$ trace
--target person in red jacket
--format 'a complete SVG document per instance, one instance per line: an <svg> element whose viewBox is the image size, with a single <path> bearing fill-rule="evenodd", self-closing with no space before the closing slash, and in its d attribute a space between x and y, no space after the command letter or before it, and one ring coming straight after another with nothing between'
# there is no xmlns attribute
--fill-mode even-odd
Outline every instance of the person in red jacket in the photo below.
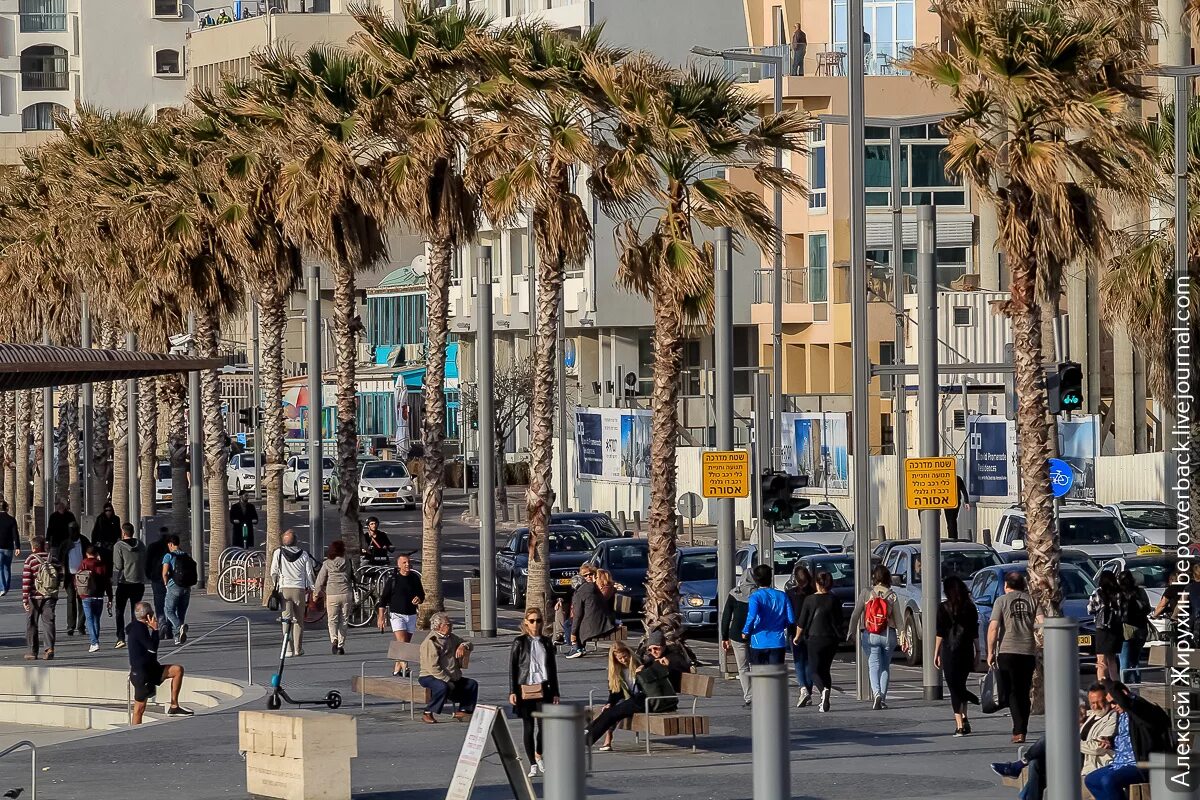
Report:
<svg viewBox="0 0 1200 800"><path fill-rule="evenodd" d="M107 566L102 558L96 545L92 544L86 548L85 556L78 569L72 576L77 594L81 600L90 643L89 652L97 652L100 648L99 640L100 624L106 597L108 602L108 610L111 615L113 597L111 577Z"/></svg>

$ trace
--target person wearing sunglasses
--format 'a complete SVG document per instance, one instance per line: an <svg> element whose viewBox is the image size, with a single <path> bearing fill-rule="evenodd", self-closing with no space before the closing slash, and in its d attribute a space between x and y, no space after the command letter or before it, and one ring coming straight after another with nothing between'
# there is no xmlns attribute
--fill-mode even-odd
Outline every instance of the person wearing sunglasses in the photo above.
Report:
<svg viewBox="0 0 1200 800"><path fill-rule="evenodd" d="M526 612L522 626L523 633L514 638L510 652L510 691L509 700L515 715L522 719L524 746L530 765L528 774L530 778L545 774L542 753L543 724L534 716L547 701L556 705L559 701L558 676L553 641L543 633L544 619L540 610L531 609Z"/></svg>

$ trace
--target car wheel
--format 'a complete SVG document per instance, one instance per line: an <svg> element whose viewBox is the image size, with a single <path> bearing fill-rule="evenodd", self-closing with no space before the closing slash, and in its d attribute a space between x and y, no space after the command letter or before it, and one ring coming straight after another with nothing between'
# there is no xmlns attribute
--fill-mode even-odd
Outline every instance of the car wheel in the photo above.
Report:
<svg viewBox="0 0 1200 800"><path fill-rule="evenodd" d="M916 623L913 615L910 613L905 615L905 636L910 645L910 649L908 654L906 663L910 666L919 666L921 662L922 647Z"/></svg>
<svg viewBox="0 0 1200 800"><path fill-rule="evenodd" d="M511 605L515 608L519 608L523 602L524 598L520 590L515 576L510 578L509 596Z"/></svg>

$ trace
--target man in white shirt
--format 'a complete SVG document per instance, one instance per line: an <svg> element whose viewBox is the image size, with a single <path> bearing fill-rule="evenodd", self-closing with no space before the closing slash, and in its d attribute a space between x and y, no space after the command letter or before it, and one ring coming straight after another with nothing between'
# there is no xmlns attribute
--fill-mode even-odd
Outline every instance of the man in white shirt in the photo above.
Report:
<svg viewBox="0 0 1200 800"><path fill-rule="evenodd" d="M296 538L293 530L287 529L281 537L282 545L273 555L271 569L272 581L282 600L281 606L284 636L291 627L291 641L287 652L287 656L303 656L303 643L304 609L315 583L312 557L295 543Z"/></svg>

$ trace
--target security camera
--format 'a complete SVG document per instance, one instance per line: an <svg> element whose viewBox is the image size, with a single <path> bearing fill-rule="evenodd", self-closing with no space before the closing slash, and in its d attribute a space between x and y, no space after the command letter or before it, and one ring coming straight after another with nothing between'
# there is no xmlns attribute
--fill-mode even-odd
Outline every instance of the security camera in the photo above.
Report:
<svg viewBox="0 0 1200 800"><path fill-rule="evenodd" d="M194 335L190 334L177 334L169 337L170 349L170 354L183 354L190 350L194 341Z"/></svg>

